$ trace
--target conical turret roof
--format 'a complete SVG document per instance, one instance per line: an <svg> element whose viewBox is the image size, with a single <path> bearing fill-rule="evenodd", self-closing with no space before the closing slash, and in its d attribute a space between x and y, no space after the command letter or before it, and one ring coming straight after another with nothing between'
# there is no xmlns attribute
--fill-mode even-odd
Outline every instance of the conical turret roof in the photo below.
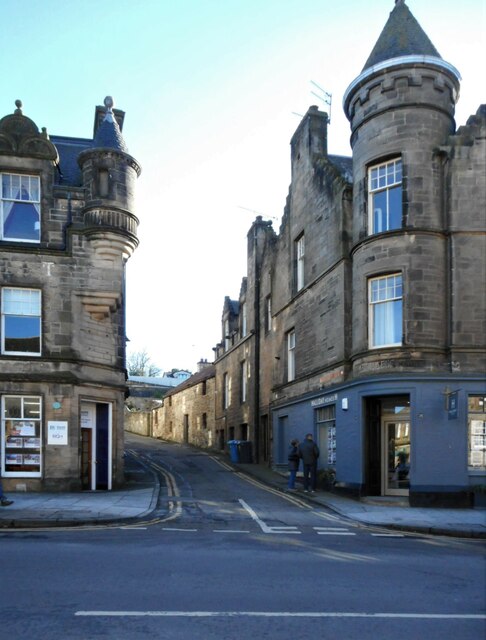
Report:
<svg viewBox="0 0 486 640"><path fill-rule="evenodd" d="M93 142L93 148L109 148L128 153L128 149L123 138L120 128L113 113L113 99L109 96L107 96L104 101L106 109L106 113L104 118L97 130Z"/></svg>
<svg viewBox="0 0 486 640"><path fill-rule="evenodd" d="M368 59L363 67L363 71L387 60L403 56L414 55L432 56L442 58L420 25L410 11L404 0L396 0L395 6Z"/></svg>

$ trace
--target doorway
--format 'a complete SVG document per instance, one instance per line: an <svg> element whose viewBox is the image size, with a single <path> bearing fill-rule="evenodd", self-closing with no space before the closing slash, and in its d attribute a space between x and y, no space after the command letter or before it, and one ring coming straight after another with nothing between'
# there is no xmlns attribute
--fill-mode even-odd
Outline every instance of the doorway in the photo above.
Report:
<svg viewBox="0 0 486 640"><path fill-rule="evenodd" d="M410 447L410 422L403 420L390 420L384 419L382 426L383 433L382 440L383 445L382 464L383 468L382 475L382 495L408 495L409 491Z"/></svg>
<svg viewBox="0 0 486 640"><path fill-rule="evenodd" d="M81 485L84 490L112 490L112 467L111 463L112 453L112 404L106 403L82 402L80 411L81 417L81 450L80 473Z"/></svg>
<svg viewBox="0 0 486 640"><path fill-rule="evenodd" d="M365 492L371 496L408 496L410 483L409 475L410 471L411 449L410 404L409 396L371 398L367 398L366 439Z"/></svg>

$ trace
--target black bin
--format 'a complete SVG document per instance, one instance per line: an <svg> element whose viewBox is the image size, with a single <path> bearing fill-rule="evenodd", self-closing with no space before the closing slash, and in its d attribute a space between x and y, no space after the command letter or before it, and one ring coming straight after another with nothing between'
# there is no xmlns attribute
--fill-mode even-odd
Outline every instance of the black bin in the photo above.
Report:
<svg viewBox="0 0 486 640"><path fill-rule="evenodd" d="M239 463L252 463L252 445L251 441L238 441Z"/></svg>

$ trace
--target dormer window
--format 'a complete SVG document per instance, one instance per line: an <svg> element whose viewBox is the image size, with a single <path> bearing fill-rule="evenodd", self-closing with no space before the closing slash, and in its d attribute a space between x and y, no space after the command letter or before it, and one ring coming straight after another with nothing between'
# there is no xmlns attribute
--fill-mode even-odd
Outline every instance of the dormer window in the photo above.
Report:
<svg viewBox="0 0 486 640"><path fill-rule="evenodd" d="M7 241L40 243L40 180L38 176L2 173L1 178L0 205L0 239Z"/></svg>
<svg viewBox="0 0 486 640"><path fill-rule="evenodd" d="M401 159L395 159L388 162L370 167L368 176L369 186L369 207L370 215L369 224L370 234L374 234L400 228L402 227L402 164Z"/></svg>

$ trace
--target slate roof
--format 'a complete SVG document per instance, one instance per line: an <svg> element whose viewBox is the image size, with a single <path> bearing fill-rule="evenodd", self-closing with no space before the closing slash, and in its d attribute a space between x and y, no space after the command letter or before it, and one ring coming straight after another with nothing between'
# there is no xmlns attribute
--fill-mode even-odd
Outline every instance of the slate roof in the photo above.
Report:
<svg viewBox="0 0 486 640"><path fill-rule="evenodd" d="M56 146L59 156L59 166L61 174L57 176L57 184L73 186L82 186L82 177L78 162L78 157L81 152L93 146L93 141L89 139L67 137L54 135L50 135L51 142Z"/></svg>
<svg viewBox="0 0 486 640"><path fill-rule="evenodd" d="M410 55L424 55L442 58L403 0L397 0L396 4L368 59L363 67L363 71L377 64L393 58Z"/></svg>
<svg viewBox="0 0 486 640"><path fill-rule="evenodd" d="M215 377L215 370L216 372L215 365L212 364L205 366L202 370L195 373L191 377L179 384L174 388L169 391L165 394L165 398L171 395L174 395L179 392L192 387L202 382L211 378Z"/></svg>
<svg viewBox="0 0 486 640"><path fill-rule="evenodd" d="M128 149L123 138L120 128L116 120L111 113L107 113L97 130L93 142L93 148L109 148L128 153Z"/></svg>
<svg viewBox="0 0 486 640"><path fill-rule="evenodd" d="M335 155L328 155L329 160L338 170L346 181L351 182L353 181L353 162L352 157L343 156Z"/></svg>

